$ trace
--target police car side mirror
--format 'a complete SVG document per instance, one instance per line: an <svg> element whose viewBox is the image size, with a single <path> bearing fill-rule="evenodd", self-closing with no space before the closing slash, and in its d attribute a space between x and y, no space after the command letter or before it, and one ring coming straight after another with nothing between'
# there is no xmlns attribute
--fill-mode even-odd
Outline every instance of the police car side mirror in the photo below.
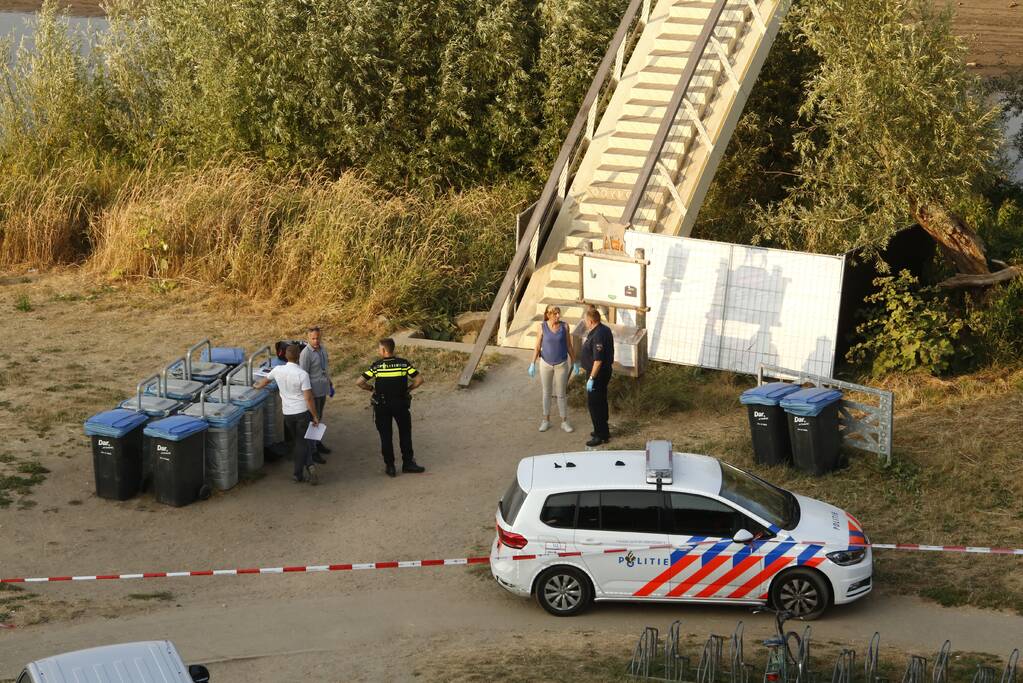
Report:
<svg viewBox="0 0 1023 683"><path fill-rule="evenodd" d="M210 680L210 675L208 669L202 665L189 665L188 670L189 676L194 683L208 683Z"/></svg>
<svg viewBox="0 0 1023 683"><path fill-rule="evenodd" d="M746 529L741 529L737 531L733 537L733 542L741 544L747 544L754 539L754 535Z"/></svg>

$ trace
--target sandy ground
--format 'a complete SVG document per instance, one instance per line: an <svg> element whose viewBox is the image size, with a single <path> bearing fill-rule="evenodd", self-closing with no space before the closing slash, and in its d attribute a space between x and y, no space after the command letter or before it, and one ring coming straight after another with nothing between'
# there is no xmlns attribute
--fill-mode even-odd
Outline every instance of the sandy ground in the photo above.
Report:
<svg viewBox="0 0 1023 683"><path fill-rule="evenodd" d="M958 0L954 3L956 14L956 30L970 41L971 49L968 59L980 73L993 74L1023 67L1023 4L1009 0ZM98 16L103 14L100 0L62 0L72 13L81 16ZM31 11L41 7L41 0L0 0L0 11Z"/></svg>
<svg viewBox="0 0 1023 683"><path fill-rule="evenodd" d="M199 307L183 295L139 296L94 288L74 275L0 279L0 298L9 344L0 354L0 426L5 434L0 449L9 459L31 458L51 471L30 496L0 511L0 577L366 562L485 554L493 535L493 511L521 456L580 448L588 430L580 414L577 434L535 432L539 395L518 361L495 366L469 390L457 391L450 380L429 382L413 406L417 458L429 468L427 474L385 478L364 395L350 388L356 364L335 379L341 391L327 408L328 442L334 449L319 487L293 485L283 462L268 466L265 477L183 509L166 508L147 496L120 503L94 497L90 449L81 431L81 419L130 394L134 382L202 336L250 348L301 329L299 320L282 320L220 299ZM552 639L597 651L620 650L648 624L663 628L680 617L691 634L729 633L738 619L746 620L749 639L766 635L770 622L743 609L672 606L603 605L576 619L556 619L499 588L482 568L453 568L39 585L28 588L34 598L10 617L17 629L0 629L0 678L16 675L23 662L60 651L125 640L167 638L175 641L188 661L209 662L216 681L289 680L473 680L474 663L485 663L527 647L549 647ZM1023 617L970 609L951 610L889 593L881 586L876 594L813 625L816 638L863 645L876 629L891 647L930 653L948 636L958 650L1003 654L1019 644ZM337 361L351 341L334 334L325 338ZM23 296L33 308L26 312L14 307Z"/></svg>

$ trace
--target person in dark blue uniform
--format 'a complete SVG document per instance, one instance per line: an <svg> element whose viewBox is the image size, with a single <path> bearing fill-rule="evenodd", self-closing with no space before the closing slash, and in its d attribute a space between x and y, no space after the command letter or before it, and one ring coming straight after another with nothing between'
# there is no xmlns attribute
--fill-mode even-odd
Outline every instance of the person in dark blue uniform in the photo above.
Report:
<svg viewBox="0 0 1023 683"><path fill-rule="evenodd" d="M587 334L583 342L579 358L580 364L588 377L586 384L588 407L593 427L592 438L585 444L591 448L608 442L610 438L608 422L609 414L607 392L614 360L614 339L610 328L602 323L600 312L592 307L586 310L584 318L587 329Z"/></svg>
<svg viewBox="0 0 1023 683"><path fill-rule="evenodd" d="M379 341L378 348L380 356L360 377L356 383L359 388L373 392L372 402L375 422L381 441L381 450L388 476L395 478L396 474L392 436L392 421L397 424L399 435L399 445L402 456L402 473L420 473L426 470L414 460L411 432L411 417L410 413L411 391L423 384L423 377L408 360L394 356L395 346L393 339L385 338Z"/></svg>

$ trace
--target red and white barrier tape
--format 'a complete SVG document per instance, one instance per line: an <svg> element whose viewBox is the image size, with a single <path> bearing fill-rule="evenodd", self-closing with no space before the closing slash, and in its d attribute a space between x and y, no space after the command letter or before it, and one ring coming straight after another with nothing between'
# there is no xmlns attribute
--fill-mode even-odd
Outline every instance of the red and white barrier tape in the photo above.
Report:
<svg viewBox="0 0 1023 683"><path fill-rule="evenodd" d="M946 546L911 544L883 544L876 543L865 546L874 549L914 551L924 551L981 554L1014 555L1023 556L1023 549L1019 549L992 547L954 546ZM850 547L863 547L852 543Z"/></svg>
<svg viewBox="0 0 1023 683"><path fill-rule="evenodd" d="M0 578L0 583L38 583L197 577L259 575L295 573L307 573L457 566L488 564L492 559L488 556L450 559L433 559L356 563L206 570L151 572L118 574L36 577L20 577ZM869 547L873 549L1023 556L1023 549L963 546L947 546L912 544L838 544L830 542L788 541L773 539L762 543L794 542L802 546L812 545L829 547L852 548ZM664 544L627 548L617 548L591 552L552 552L499 556L495 559L502 560L525 561L553 557L580 557L590 555L601 555L654 550L672 550L719 543L721 539L679 545Z"/></svg>

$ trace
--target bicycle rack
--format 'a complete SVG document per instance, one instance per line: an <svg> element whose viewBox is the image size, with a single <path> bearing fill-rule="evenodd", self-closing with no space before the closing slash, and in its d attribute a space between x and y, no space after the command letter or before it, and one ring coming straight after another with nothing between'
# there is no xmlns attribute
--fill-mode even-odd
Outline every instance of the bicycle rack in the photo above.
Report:
<svg viewBox="0 0 1023 683"><path fill-rule="evenodd" d="M730 669L727 671L729 683L749 683L754 665L745 663L744 658L743 643L744 625L742 621L739 621L731 637L729 645L729 653Z"/></svg>
<svg viewBox="0 0 1023 683"><path fill-rule="evenodd" d="M1012 651L1009 656L1001 678L1000 683L1015 683L1017 678L1017 672L1020 655L1020 650L1017 648Z"/></svg>
<svg viewBox="0 0 1023 683"><path fill-rule="evenodd" d="M718 674L721 669L722 656L723 650L723 637L718 635L711 635L706 642L700 657L697 669L696 683L716 683Z"/></svg>
<svg viewBox="0 0 1023 683"><path fill-rule="evenodd" d="M887 683L887 679L879 675L879 664L880 636L879 632L875 632L870 641L864 663L864 679L865 683Z"/></svg>
<svg viewBox="0 0 1023 683"><path fill-rule="evenodd" d="M901 683L924 683L927 675L927 660L923 657L916 655L910 655L907 667Z"/></svg>
<svg viewBox="0 0 1023 683"><path fill-rule="evenodd" d="M643 631L638 642L628 669L628 675L649 678L651 674L651 666L656 659L659 639L659 633L656 628L647 626Z"/></svg>
<svg viewBox="0 0 1023 683"><path fill-rule="evenodd" d="M679 643L681 628L681 620L676 620L670 625L664 648L664 678L670 681L683 681L689 679L691 661L689 657L681 654Z"/></svg>
<svg viewBox="0 0 1023 683"><path fill-rule="evenodd" d="M758 668L745 662L744 641L744 622L738 621L729 641L727 669L723 658L724 636L712 635L706 640L695 668L692 657L683 653L682 622L677 620L670 624L661 652L660 632L655 627L646 627L639 637L626 673L630 678L671 683L751 683ZM793 631L786 632L783 640L771 639L764 642L769 652L763 679L765 683L820 683L827 674L811 671L812 658L811 653L812 635L810 626L805 626L801 636ZM919 655L909 655L901 683L951 683L965 678L966 672L952 671L952 642L945 640L933 660ZM998 664L977 664L970 683L1023 683L1019 676L1020 649L1013 649L1006 660L1000 676ZM863 683L889 683L889 678L881 674L880 661L881 635L875 631L869 642L862 667ZM846 648L839 651L834 661L830 683L858 683L856 649ZM215 384L206 391L224 390ZM157 378L148 378L143 384Z"/></svg>
<svg viewBox="0 0 1023 683"><path fill-rule="evenodd" d="M855 665L855 650L849 649L843 649L836 659L831 679L832 683L852 683L853 673Z"/></svg>
<svg viewBox="0 0 1023 683"><path fill-rule="evenodd" d="M949 663L951 651L951 642L947 639L941 647L935 660L934 667L932 674L932 683L948 683L949 675Z"/></svg>
<svg viewBox="0 0 1023 683"><path fill-rule="evenodd" d="M796 683L813 683L814 677L810 669L810 650L812 631L811 627L807 624L802 635L799 649L797 655L797 660Z"/></svg>
<svg viewBox="0 0 1023 683"><path fill-rule="evenodd" d="M972 683L994 683L996 672L994 667L978 664L977 669L972 679Z"/></svg>

